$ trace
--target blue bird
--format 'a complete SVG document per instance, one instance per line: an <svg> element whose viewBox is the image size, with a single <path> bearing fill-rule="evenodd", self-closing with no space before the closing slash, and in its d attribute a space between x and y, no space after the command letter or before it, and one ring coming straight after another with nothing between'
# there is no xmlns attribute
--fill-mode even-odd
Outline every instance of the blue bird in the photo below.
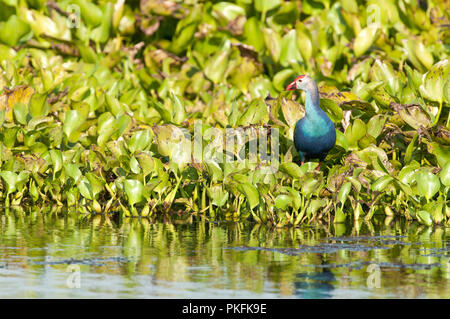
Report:
<svg viewBox="0 0 450 319"><path fill-rule="evenodd" d="M291 83L286 88L286 90L302 90L306 92L305 111L305 116L297 122L294 131L294 145L300 156L302 165L307 160L316 158L319 159L319 170L320 168L320 161L324 160L328 152L334 147L336 140L336 132L334 124L325 112L320 108L319 101L319 94L316 82L309 75L300 75Z"/></svg>

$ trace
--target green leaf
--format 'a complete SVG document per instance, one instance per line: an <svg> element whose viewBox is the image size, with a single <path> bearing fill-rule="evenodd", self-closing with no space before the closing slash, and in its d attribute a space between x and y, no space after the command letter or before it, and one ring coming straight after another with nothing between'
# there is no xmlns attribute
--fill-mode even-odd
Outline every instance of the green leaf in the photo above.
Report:
<svg viewBox="0 0 450 319"><path fill-rule="evenodd" d="M0 41L10 46L16 46L22 38L25 35L30 32L30 28L28 24L19 18L15 15L11 15L6 22L0 22Z"/></svg>
<svg viewBox="0 0 450 319"><path fill-rule="evenodd" d="M280 171L285 173L289 175L293 178L294 178L298 179L304 175L304 173L301 169L296 163L290 162L285 162L280 164L279 169Z"/></svg>
<svg viewBox="0 0 450 319"><path fill-rule="evenodd" d="M102 114L101 114L98 119L98 128L97 126L98 135L97 142L99 146L103 148L104 147L106 143L115 131L114 122L115 124L115 119L111 113L107 112L106 112Z"/></svg>
<svg viewBox="0 0 450 319"><path fill-rule="evenodd" d="M144 177L151 173L155 171L156 168L154 163L155 159L153 159L151 155L145 152L142 152L138 154L137 153L136 157L143 172Z"/></svg>
<svg viewBox="0 0 450 319"><path fill-rule="evenodd" d="M0 175L5 182L6 184L7 194L10 194L16 191L16 184L18 180L18 176L16 173L9 171L2 171L1 170Z"/></svg>
<svg viewBox="0 0 450 319"><path fill-rule="evenodd" d="M292 64L300 64L303 60L301 54L297 45L296 36L296 32L294 28L288 32L281 40L281 45L279 61L282 66L286 67Z"/></svg>
<svg viewBox="0 0 450 319"><path fill-rule="evenodd" d="M176 54L182 53L195 38L194 35L196 31L202 16L201 7L196 5L190 12L187 17L179 21L178 23L170 45L170 50Z"/></svg>
<svg viewBox="0 0 450 319"><path fill-rule="evenodd" d="M220 2L215 4L212 8L212 13L215 18L220 19L218 20L223 19L225 23L227 23L235 19L239 16L245 16L245 9L235 4L227 2Z"/></svg>
<svg viewBox="0 0 450 319"><path fill-rule="evenodd" d="M419 39L415 38L416 39L404 39L401 41L403 45L404 50L408 58L416 69L417 69L421 72L428 70L432 66L433 62L433 57L432 55Z"/></svg>
<svg viewBox="0 0 450 319"><path fill-rule="evenodd" d="M255 17L253 16L248 19L244 25L243 31L243 35L245 39L245 43L252 46L257 52L259 52L263 50L265 46L263 37L261 37L261 28L259 20Z"/></svg>
<svg viewBox="0 0 450 319"><path fill-rule="evenodd" d="M259 73L259 69L251 59L244 57L237 67L230 73L229 83L237 87L245 94L249 91L249 84L252 79ZM268 89L265 94L260 94L259 97L266 97Z"/></svg>
<svg viewBox="0 0 450 319"><path fill-rule="evenodd" d="M417 189L419 194L426 197L428 201L429 200L438 192L441 185L438 177L434 174L427 170L422 169L416 173L415 179L417 183Z"/></svg>
<svg viewBox="0 0 450 319"><path fill-rule="evenodd" d="M276 90L280 91L278 92L284 91L290 80L292 80L295 74L295 71L291 69L284 69L274 75L273 80L273 84Z"/></svg>
<svg viewBox="0 0 450 319"><path fill-rule="evenodd" d="M153 106L157 111L160 115L162 120L167 123L171 123L172 121L172 115L161 103L157 101L153 101Z"/></svg>
<svg viewBox="0 0 450 319"><path fill-rule="evenodd" d="M83 176L78 183L78 190L79 190L81 195L86 198L90 200L93 200L94 198L92 187L89 181L86 177Z"/></svg>
<svg viewBox="0 0 450 319"><path fill-rule="evenodd" d="M225 190L223 189L222 185L214 185L208 188L207 189L207 193L209 197L212 200L212 204L218 207L221 207L225 205L229 197L229 193Z"/></svg>
<svg viewBox="0 0 450 319"><path fill-rule="evenodd" d="M6 148L10 149L13 148L17 141L17 134L19 130L19 127L11 127L13 128L4 129L3 136L3 142Z"/></svg>
<svg viewBox="0 0 450 319"><path fill-rule="evenodd" d="M130 165L130 170L135 174L140 174L141 170L139 163L135 157L134 156L130 158L129 167Z"/></svg>
<svg viewBox="0 0 450 319"><path fill-rule="evenodd" d="M128 149L129 149L131 153L137 153L142 151L148 147L151 143L153 136L152 132L149 130L143 130L139 131L136 131L130 139L128 143Z"/></svg>
<svg viewBox="0 0 450 319"><path fill-rule="evenodd" d="M366 132L367 132L366 128L366 124L361 120L360 119L356 119L353 123L348 126L344 134L347 139L348 142L350 147L357 148L356 146L358 141L365 136Z"/></svg>
<svg viewBox="0 0 450 319"><path fill-rule="evenodd" d="M273 9L281 5L282 4L282 0L255 0L254 2L254 6L256 10L260 12L264 12L264 13Z"/></svg>
<svg viewBox="0 0 450 319"><path fill-rule="evenodd" d="M400 90L400 81L398 75L394 71L392 66L387 62L382 61L377 59L374 64L371 70L371 76L374 81L382 81L385 85L384 87L391 96L395 96L399 94Z"/></svg>
<svg viewBox="0 0 450 319"><path fill-rule="evenodd" d="M207 78L211 80L212 82L216 84L222 81L229 62L230 51L225 44L223 49L218 51L210 58L206 61L204 72Z"/></svg>
<svg viewBox="0 0 450 319"><path fill-rule="evenodd" d="M448 59L445 59L434 64L430 70L423 76L422 80L422 84L419 88L421 95L427 99L441 103L445 100L446 95L448 98L449 82L448 82L450 71L450 64Z"/></svg>
<svg viewBox="0 0 450 319"><path fill-rule="evenodd" d="M106 103L108 107L108 110L115 116L116 116L122 113L123 111L122 107L119 101L113 94L113 93L108 92L105 96Z"/></svg>
<svg viewBox="0 0 450 319"><path fill-rule="evenodd" d="M265 46L269 52L270 55L274 62L278 62L280 58L281 50L281 38L279 34L275 31L269 28L262 28L264 43L265 41Z"/></svg>
<svg viewBox="0 0 450 319"><path fill-rule="evenodd" d="M14 117L17 122L23 125L25 125L27 124L28 114L28 107L23 103L19 102L14 105Z"/></svg>
<svg viewBox="0 0 450 319"><path fill-rule="evenodd" d="M335 212L335 217L333 221L333 223L344 223L347 217L347 215L348 214L344 213L343 208L339 207L338 207Z"/></svg>
<svg viewBox="0 0 450 319"><path fill-rule="evenodd" d="M80 12L83 19L87 24L88 26L93 27L98 25L102 22L103 18L103 13L101 9L96 5L92 2L87 0L74 0L74 4L75 2L80 8Z"/></svg>
<svg viewBox="0 0 450 319"><path fill-rule="evenodd" d="M349 144L347 139L345 135L345 134L338 130L336 130L336 144L337 146L341 146L346 151L348 151L349 147Z"/></svg>
<svg viewBox="0 0 450 319"><path fill-rule="evenodd" d="M66 163L68 164L64 164L64 168L67 175L72 178L77 184L80 179L81 179L82 175L82 174L78 166L78 164Z"/></svg>
<svg viewBox="0 0 450 319"><path fill-rule="evenodd" d="M63 159L61 151L53 149L49 151L49 152L53 165L53 177L55 177L55 174L62 169L63 165Z"/></svg>
<svg viewBox="0 0 450 319"><path fill-rule="evenodd" d="M388 159L386 152L382 149L376 146L370 145L361 150L354 153L357 156L364 162L368 164L373 166L373 168L382 172L388 173L389 169L391 169L391 165Z"/></svg>
<svg viewBox="0 0 450 319"><path fill-rule="evenodd" d="M141 202L144 198L143 195L144 187L142 183L140 181L132 179L128 179L123 181L124 189L128 199L128 203L132 206L137 203Z"/></svg>
<svg viewBox="0 0 450 319"><path fill-rule="evenodd" d="M173 122L176 124L180 124L187 119L187 117L185 109L185 105L183 97L177 95L172 92L171 91L170 98L171 96L172 106L172 114Z"/></svg>
<svg viewBox="0 0 450 319"><path fill-rule="evenodd" d="M419 166L419 164L417 162L413 161L412 163L402 168L398 176L398 179L403 183L409 185L414 181L415 175Z"/></svg>
<svg viewBox="0 0 450 319"><path fill-rule="evenodd" d="M112 135L112 139L117 139L129 129L130 129L132 122L130 116L126 114L124 114L119 117L116 120L114 124L114 131Z"/></svg>
<svg viewBox="0 0 450 319"><path fill-rule="evenodd" d="M413 137L406 150L404 160L405 164L409 164L412 158L413 151L415 150L415 143L417 142L418 138L418 133L415 133Z"/></svg>
<svg viewBox="0 0 450 319"><path fill-rule="evenodd" d="M422 127L426 128L430 127L432 123L430 117L420 106L415 104L409 105L402 105L398 104L393 107L398 113L401 119L414 128L417 129L422 126Z"/></svg>
<svg viewBox="0 0 450 319"><path fill-rule="evenodd" d="M66 135L68 138L69 142L77 142L80 136L80 132L78 130L83 123L84 123L86 119L79 110L70 110L66 112L65 117L63 124L63 130Z"/></svg>
<svg viewBox="0 0 450 319"><path fill-rule="evenodd" d="M284 118L289 127L290 127L289 136L292 136L292 134L295 128L295 126L298 120L299 120L305 116L305 110L295 101L291 100L281 99L281 108L283 115Z"/></svg>
<svg viewBox="0 0 450 319"><path fill-rule="evenodd" d="M43 93L45 94L34 93L31 97L30 101L29 102L29 110L32 117L42 117L47 115L49 111L49 106L47 102L47 94Z"/></svg>
<svg viewBox="0 0 450 319"><path fill-rule="evenodd" d="M246 126L252 124L265 123L268 121L268 117L267 108L263 101L259 99L252 101L246 110L242 115L237 122L238 127L239 126Z"/></svg>
<svg viewBox="0 0 450 319"><path fill-rule="evenodd" d="M381 177L378 180L372 184L371 187L372 190L377 192L381 192L388 186L389 186L394 179L394 178L388 175L386 175Z"/></svg>
<svg viewBox="0 0 450 319"><path fill-rule="evenodd" d="M5 118L6 114L5 110L0 110L0 126L3 125Z"/></svg>
<svg viewBox="0 0 450 319"><path fill-rule="evenodd" d="M450 146L442 145L438 143L434 142L433 142L429 144L428 145L428 149L431 154L435 155L439 165L442 168L448 163L450 162Z"/></svg>
<svg viewBox="0 0 450 319"><path fill-rule="evenodd" d="M360 56L364 54L372 45L378 38L380 34L379 25L375 23L373 23L368 26L360 31L355 39L353 46L354 52L356 56Z"/></svg>
<svg viewBox="0 0 450 319"><path fill-rule="evenodd" d="M9 60L13 59L16 55L16 51L8 46L1 44L0 45L0 62Z"/></svg>
<svg viewBox="0 0 450 319"><path fill-rule="evenodd" d="M65 24L57 24L54 20L42 13L38 11L34 10L29 10L21 7L20 12L20 18L27 22L31 28L35 36L41 36L43 35L52 37L58 39L69 41L71 40L70 32L68 28Z"/></svg>
<svg viewBox="0 0 450 319"><path fill-rule="evenodd" d="M341 187L338 194L338 199L342 206L343 207L351 190L352 184L351 182L345 182Z"/></svg>
<svg viewBox="0 0 450 319"><path fill-rule="evenodd" d="M87 172L85 176L89 182L94 198L104 189L104 186L106 183L102 178L91 172Z"/></svg>
<svg viewBox="0 0 450 319"><path fill-rule="evenodd" d="M163 204L165 207L166 212L169 210L172 205L175 198L175 196L181 182L181 178L177 183L175 187L173 187L171 191L169 193L165 198L163 202Z"/></svg>
<svg viewBox="0 0 450 319"><path fill-rule="evenodd" d="M206 166L207 166L208 172L211 177L211 179L214 183L215 182L223 180L223 172L221 168L217 162L211 161L212 162L207 161L209 162L205 162Z"/></svg>
<svg viewBox="0 0 450 319"><path fill-rule="evenodd" d="M170 156L172 152L173 144L174 127L170 125L164 125L160 126L157 126L152 128L153 131L156 138L156 144L158 148L158 152L163 156Z"/></svg>
<svg viewBox="0 0 450 319"><path fill-rule="evenodd" d="M80 52L80 53L82 60L88 63L96 63L99 59L95 51L89 46L85 45L81 42L76 42L77 47Z"/></svg>
<svg viewBox="0 0 450 319"><path fill-rule="evenodd" d="M442 169L439 175L440 178L443 185L447 187L448 186L450 186L450 162L448 162Z"/></svg>
<svg viewBox="0 0 450 319"><path fill-rule="evenodd" d="M304 61L307 63L313 55L314 49L311 35L310 31L306 28L302 22L298 21L297 20L296 27L296 35L297 47L299 50Z"/></svg>
<svg viewBox="0 0 450 319"><path fill-rule="evenodd" d="M311 178L313 177L309 178L305 181L304 182L301 187L302 191L302 194L307 198L311 196L311 194L320 190L319 185L321 182L321 180L316 178Z"/></svg>
<svg viewBox="0 0 450 319"><path fill-rule="evenodd" d="M260 195L257 188L251 184L249 183L239 183L237 187L239 191L245 195L248 201L250 208L251 209L255 208L258 204L259 206Z"/></svg>
<svg viewBox="0 0 450 319"><path fill-rule="evenodd" d="M367 133L373 137L376 138L380 135L384 127L384 125L387 119L387 117L379 114L372 117L367 124Z"/></svg>
<svg viewBox="0 0 450 319"><path fill-rule="evenodd" d="M427 226L431 226L433 222L431 217L429 213L428 212L424 210L421 210L417 212L417 217L419 221Z"/></svg>
<svg viewBox="0 0 450 319"><path fill-rule="evenodd" d="M298 211L301 207L302 203L301 202L301 196L298 190L295 189L287 186L286 189L288 191L292 202L292 206L295 211Z"/></svg>
<svg viewBox="0 0 450 319"><path fill-rule="evenodd" d="M318 167L318 163L316 162L306 162L300 166L300 169L303 174L306 174L308 172L312 172Z"/></svg>
<svg viewBox="0 0 450 319"><path fill-rule="evenodd" d="M112 25L113 9L113 4L111 3L107 3L102 16L100 26L94 29L91 34L91 38L95 41L93 42L101 43L105 43L109 38L110 30Z"/></svg>
<svg viewBox="0 0 450 319"><path fill-rule="evenodd" d="M329 99L320 99L320 105L321 107L327 114L333 122L338 123L342 121L343 117L343 112L342 110L333 100Z"/></svg>
<svg viewBox="0 0 450 319"><path fill-rule="evenodd" d="M314 216L319 210L319 209L324 207L327 205L327 201L323 199L320 199L316 198L311 200L309 205L307 209L307 214L311 216Z"/></svg>
<svg viewBox="0 0 450 319"><path fill-rule="evenodd" d="M275 206L276 208L281 210L285 210L291 206L292 204L292 200L290 196L285 194L279 194L275 199Z"/></svg>

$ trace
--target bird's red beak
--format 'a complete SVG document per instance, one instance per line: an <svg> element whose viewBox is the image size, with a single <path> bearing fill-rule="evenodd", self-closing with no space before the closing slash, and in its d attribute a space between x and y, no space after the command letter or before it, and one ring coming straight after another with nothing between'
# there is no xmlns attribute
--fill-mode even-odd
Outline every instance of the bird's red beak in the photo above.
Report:
<svg viewBox="0 0 450 319"><path fill-rule="evenodd" d="M286 90L295 90L296 86L296 81L293 81L293 82L289 84L286 88Z"/></svg>

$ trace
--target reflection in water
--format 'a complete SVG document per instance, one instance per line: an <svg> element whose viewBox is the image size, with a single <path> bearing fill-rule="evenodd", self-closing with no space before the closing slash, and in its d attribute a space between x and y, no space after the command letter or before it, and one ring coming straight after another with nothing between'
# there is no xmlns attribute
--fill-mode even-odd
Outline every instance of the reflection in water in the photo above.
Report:
<svg viewBox="0 0 450 319"><path fill-rule="evenodd" d="M295 290L295 295L301 298L332 298L332 292L334 289L334 285L337 281L335 276L332 272L325 268L323 271L311 273L301 273L296 275L298 281L294 282Z"/></svg>
<svg viewBox="0 0 450 319"><path fill-rule="evenodd" d="M407 224L403 221L392 221L388 227L382 221L372 224L358 222L353 225L326 226L319 224L301 228L271 229L263 226L245 223L207 223L202 218L170 221L151 221L147 219L135 219L116 221L100 216L89 218L79 216L61 217L54 213L1 212L0 217L0 298L20 297L43 298L93 298L280 298L449 298L450 260L450 236L443 227L428 228L414 223ZM370 274L367 269L372 263L380 268L380 288L370 288L367 283ZM68 283L79 269L80 288L70 288Z"/></svg>
<svg viewBox="0 0 450 319"><path fill-rule="evenodd" d="M296 274L296 280L294 284L295 288L294 295L300 298L316 299L321 298L331 298L334 287L337 283L336 276L327 268L319 269L315 271L304 272ZM320 265L326 265L322 254L321 256L321 261Z"/></svg>

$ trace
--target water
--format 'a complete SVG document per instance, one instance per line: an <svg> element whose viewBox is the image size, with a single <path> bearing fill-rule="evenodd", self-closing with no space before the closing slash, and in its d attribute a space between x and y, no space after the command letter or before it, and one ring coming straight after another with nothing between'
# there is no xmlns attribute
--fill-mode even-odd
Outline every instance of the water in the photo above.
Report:
<svg viewBox="0 0 450 319"><path fill-rule="evenodd" d="M450 298L450 232L444 227L431 228L403 221L377 221L373 224L361 222L351 225L314 225L297 229L272 229L254 224L212 223L194 219L152 222L146 219L115 221L99 216L93 218L79 217L59 217L53 214L4 213L0 214L0 298Z"/></svg>

